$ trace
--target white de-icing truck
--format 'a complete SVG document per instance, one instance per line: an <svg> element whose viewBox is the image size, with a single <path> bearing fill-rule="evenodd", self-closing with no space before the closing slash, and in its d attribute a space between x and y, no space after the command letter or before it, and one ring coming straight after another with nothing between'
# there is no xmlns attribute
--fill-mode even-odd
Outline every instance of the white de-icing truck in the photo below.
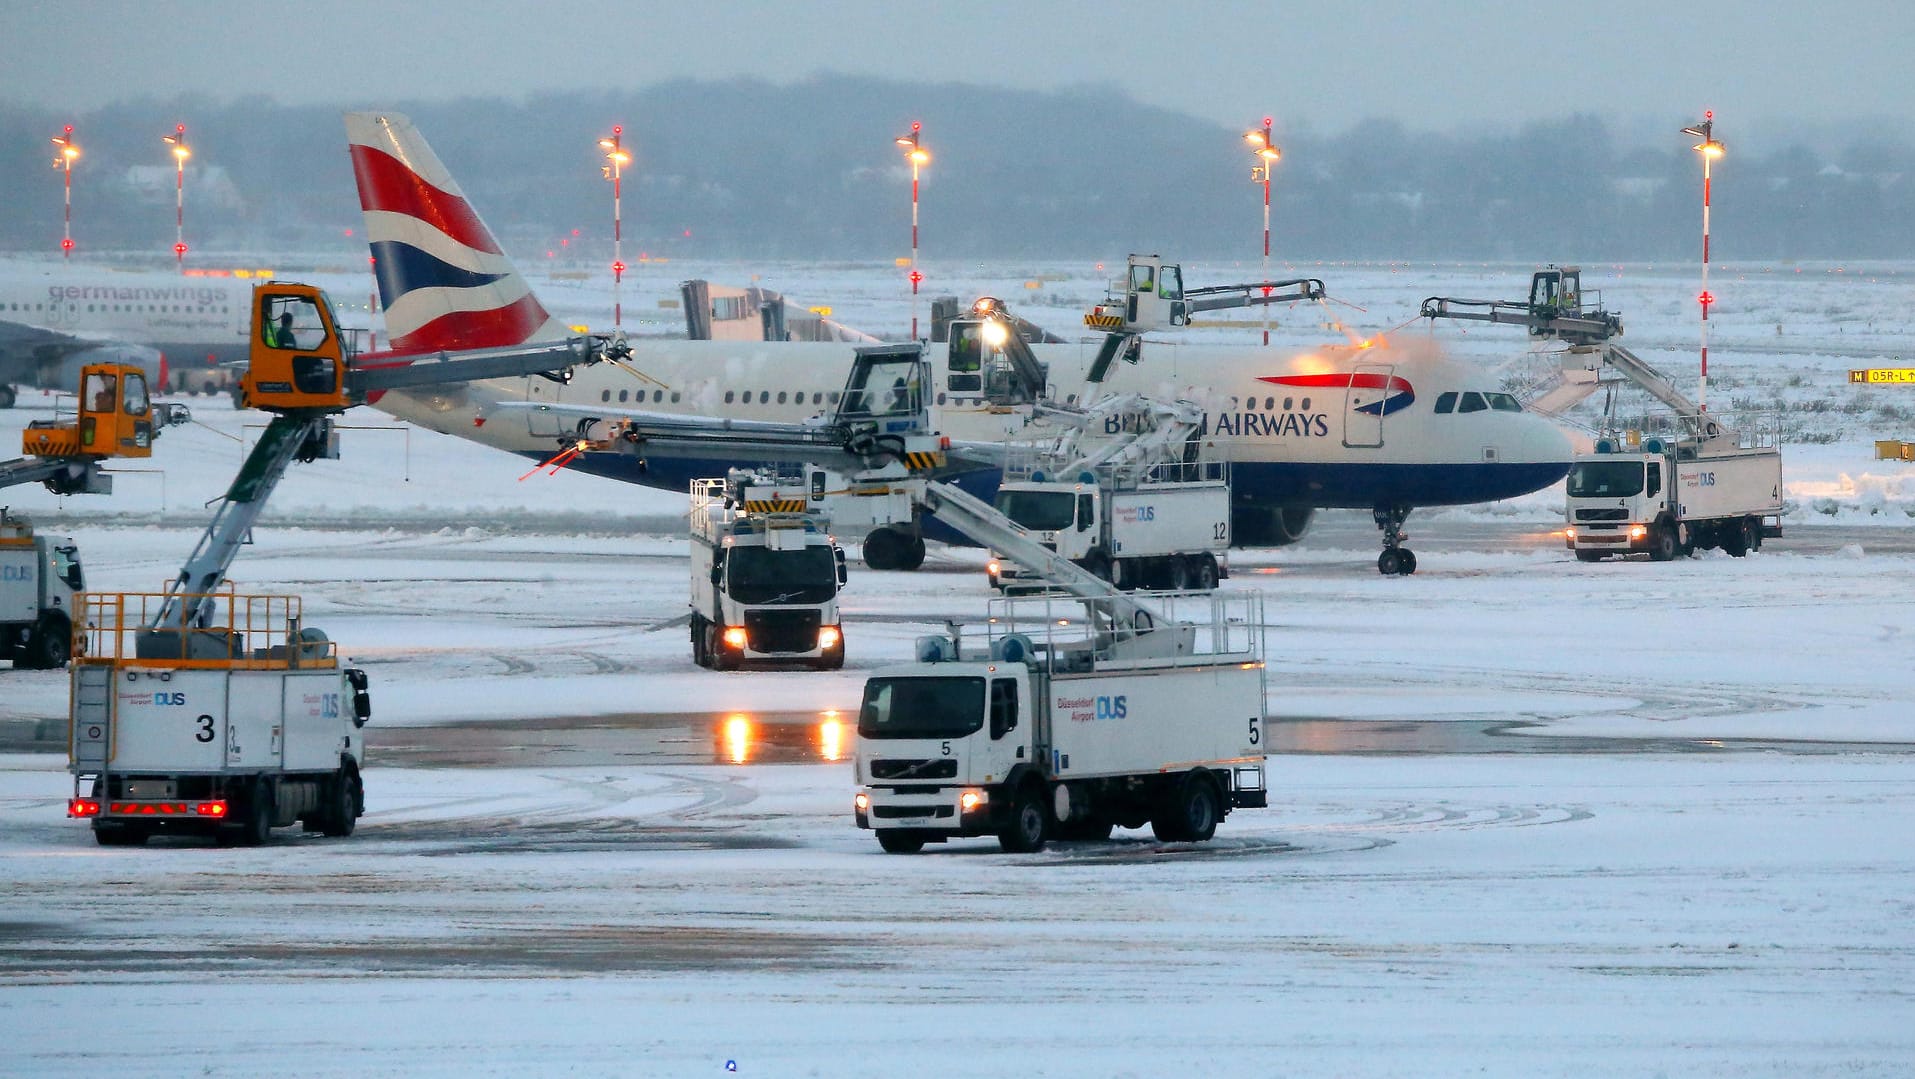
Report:
<svg viewBox="0 0 1915 1079"><path fill-rule="evenodd" d="M1782 482L1780 454L1773 446L1739 446L1733 437L1723 434L1710 439L1643 439L1633 448L1621 439L1600 439L1593 453L1577 455L1568 473L1565 542L1580 561L1597 561L1610 556L1646 552L1652 560L1667 561L1699 549L1718 548L1737 558L1759 548L1763 539L1781 536Z"/></svg>
<svg viewBox="0 0 1915 1079"><path fill-rule="evenodd" d="M847 580L846 558L829 533L830 519L809 509L811 492L805 480L734 470L725 478L692 481L690 492L690 640L694 659L699 665L727 671L748 664L801 664L828 670L843 667L845 648L838 604L839 587Z"/></svg>
<svg viewBox="0 0 1915 1079"><path fill-rule="evenodd" d="M1111 617L1124 600L1046 596L993 599L986 655L964 659L951 638L931 637L919 641L920 663L879 670L868 679L857 723L855 817L859 827L873 830L885 852L904 853L959 837L995 836L1005 852L1039 851L1049 839L1106 839L1114 827L1150 827L1166 842L1205 842L1232 808L1266 806L1264 733L1265 678L1260 594L1222 593L1147 597L1157 619Z"/></svg>
<svg viewBox="0 0 1915 1079"><path fill-rule="evenodd" d="M1049 479L1040 471L1030 479L1001 482L994 507L1053 550L1121 588L1213 589L1221 573L1221 560L1230 543L1230 489L1220 464L1155 464L1133 479L1105 471L1087 471L1067 481ZM992 585L1001 589L1039 580L1033 573L1005 560L993 558L987 567Z"/></svg>
<svg viewBox="0 0 1915 1079"><path fill-rule="evenodd" d="M11 659L17 669L56 669L67 664L71 647L73 619L85 584L77 548L69 537L36 535L30 522L0 509L0 659Z"/></svg>

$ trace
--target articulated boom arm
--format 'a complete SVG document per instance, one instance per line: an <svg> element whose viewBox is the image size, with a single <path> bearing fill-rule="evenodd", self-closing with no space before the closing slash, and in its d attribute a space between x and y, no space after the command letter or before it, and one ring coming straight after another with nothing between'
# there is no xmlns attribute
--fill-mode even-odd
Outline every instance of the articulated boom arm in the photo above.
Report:
<svg viewBox="0 0 1915 1079"><path fill-rule="evenodd" d="M1328 293L1321 279L1307 278L1192 288L1186 288L1183 293L1188 313L1194 314L1214 310L1245 308L1306 300L1316 301L1324 299Z"/></svg>
<svg viewBox="0 0 1915 1079"><path fill-rule="evenodd" d="M1203 409L1188 401L1166 402L1132 393L1104 398L1080 413L1061 415L1074 426L1043 451L1042 467L1058 478L1068 478L1084 471L1147 467L1151 465L1184 461L1185 447L1203 428ZM1116 436L1089 453L1081 452L1077 444L1085 431L1112 415L1142 412L1151 418L1148 426L1139 425ZM1060 415L1061 410L1046 409L1046 415Z"/></svg>
<svg viewBox="0 0 1915 1079"><path fill-rule="evenodd" d="M1552 338L1579 345L1601 343L1622 332L1620 315L1605 312L1538 308L1526 302L1430 297L1422 302L1420 317L1432 319L1440 318L1525 326L1532 336Z"/></svg>
<svg viewBox="0 0 1915 1079"><path fill-rule="evenodd" d="M1140 632L1167 623L1162 615L1129 594L1036 541L1024 529L986 503L948 483L926 482L914 495L924 508L959 532L1077 596L1107 604L1114 620Z"/></svg>

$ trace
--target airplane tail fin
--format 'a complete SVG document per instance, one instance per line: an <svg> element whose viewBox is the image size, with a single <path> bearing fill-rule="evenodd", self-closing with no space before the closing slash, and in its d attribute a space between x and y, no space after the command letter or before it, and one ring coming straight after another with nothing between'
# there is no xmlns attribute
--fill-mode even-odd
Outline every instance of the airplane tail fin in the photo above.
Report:
<svg viewBox="0 0 1915 1079"><path fill-rule="evenodd" d="M565 338L566 328L547 312L466 199L455 180L408 118L395 113L346 113L345 118L349 147L392 352L405 353L497 347Z"/></svg>

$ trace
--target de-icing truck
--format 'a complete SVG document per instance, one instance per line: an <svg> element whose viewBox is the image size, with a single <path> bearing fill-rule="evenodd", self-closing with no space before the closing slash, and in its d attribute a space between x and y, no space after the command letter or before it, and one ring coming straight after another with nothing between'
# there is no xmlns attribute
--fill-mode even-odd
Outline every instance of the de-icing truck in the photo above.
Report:
<svg viewBox="0 0 1915 1079"><path fill-rule="evenodd" d="M1701 549L1718 548L1738 558L1758 548L1763 538L1781 536L1782 484L1780 455L1773 446L1740 446L1726 434L1712 439L1643 439L1635 449L1618 439L1599 439L1593 453L1577 455L1567 476L1565 544L1582 561L1597 561L1612 555L1647 553L1653 561L1666 561Z"/></svg>
<svg viewBox="0 0 1915 1079"><path fill-rule="evenodd" d="M959 837L994 836L1006 852L1039 851L1049 839L1105 839L1115 827L1150 827L1163 841L1206 842L1230 809L1266 805L1263 722L1265 682L1260 594L1223 592L1200 595L1149 595L1155 621L1135 616L1128 626L1110 616L1119 600L1040 596L993 599L987 654L963 659L950 638L928 637L919 642L920 663L879 670L868 679L857 725L855 818L859 827L873 830L885 852L904 853Z"/></svg>
<svg viewBox="0 0 1915 1079"><path fill-rule="evenodd" d="M699 665L727 671L746 664L804 664L820 669L841 669L845 654L837 597L847 575L844 555L829 533L830 518L809 508L810 490L802 479L787 479L735 469L725 478L692 481L690 492L690 641L694 659Z"/></svg>

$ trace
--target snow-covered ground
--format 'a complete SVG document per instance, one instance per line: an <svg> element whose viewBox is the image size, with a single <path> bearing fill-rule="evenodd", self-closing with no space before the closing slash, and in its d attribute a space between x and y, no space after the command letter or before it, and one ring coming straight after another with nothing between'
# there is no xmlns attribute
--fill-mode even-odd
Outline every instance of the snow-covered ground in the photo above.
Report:
<svg viewBox="0 0 1915 1079"><path fill-rule="evenodd" d="M174 843L107 851L60 814L70 783L45 734L67 711L62 675L0 670L0 797L0 1075L698 1074L1165 1075L1851 1076L1908 1074L1915 1057L1915 679L1908 660L1915 610L1905 465L1872 461L1872 438L1899 437L1875 387L1830 441L1788 448L1790 533L1751 558L1582 565L1550 541L1561 493L1411 519L1423 564L1411 579L1376 575L1373 531L1332 521L1299 546L1236 555L1231 587L1263 590L1270 624L1273 808L1234 814L1202 848L1129 837L1009 858L985 840L891 858L849 822L850 779L823 713L854 707L865 671L908 656L914 636L984 613L979 553L936 549L925 573L852 573L845 672L706 673L691 665L684 629L683 497L567 474L519 479L529 464L426 432L345 431L343 460L296 467L236 572L242 589L288 591L375 679L368 817L349 841L283 834L257 850ZM199 399L200 425L167 431L147 473L121 474L113 499L55 499L34 488L0 497L80 541L93 589L153 589L173 574L238 460L249 417ZM1846 366L1894 365L1915 335L1885 318L1908 272L1749 271L1778 306L1716 325L1717 343L1800 336L1808 353L1771 349L1746 364L1803 401L1847 401ZM1409 317L1422 295L1520 295L1523 267L1321 267L1302 272L1362 282L1372 330ZM765 280L857 323L899 319L885 267ZM1681 340L1692 284L1676 268L1617 274L1633 338ZM1061 321L1098 276L1083 269L1047 284ZM964 279L1003 296L1041 272L1019 267ZM727 741L713 725L734 714L756 721L747 740ZM782 730L811 744L797 753L761 751ZM1191 280L1237 280L1243 266L1190 273ZM0 412L0 440L36 412ZM739 268L674 273L738 281Z"/></svg>

